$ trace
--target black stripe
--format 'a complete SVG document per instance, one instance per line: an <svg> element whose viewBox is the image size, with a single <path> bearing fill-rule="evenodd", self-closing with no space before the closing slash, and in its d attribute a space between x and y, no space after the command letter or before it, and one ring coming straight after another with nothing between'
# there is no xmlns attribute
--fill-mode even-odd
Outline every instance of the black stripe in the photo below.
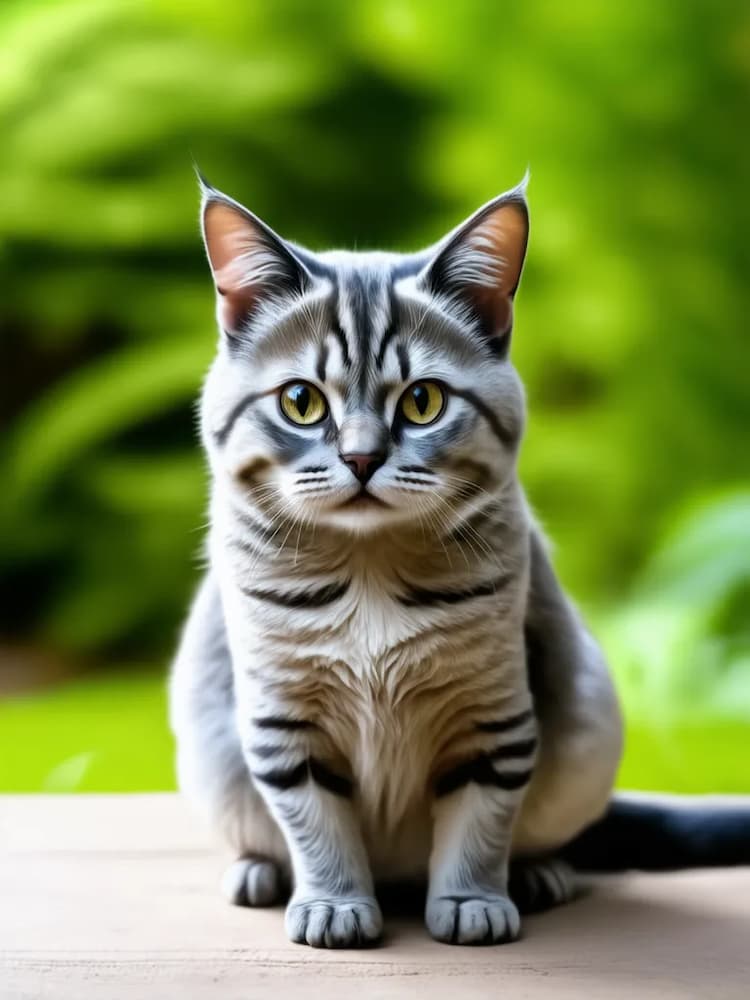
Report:
<svg viewBox="0 0 750 1000"><path fill-rule="evenodd" d="M396 481L412 484L416 484L426 486L434 486L434 481L430 480L421 479L411 476L395 476Z"/></svg>
<svg viewBox="0 0 750 1000"><path fill-rule="evenodd" d="M398 332L398 325L391 323L386 330L381 341L380 347L376 359L376 365L379 371L383 369L385 354L391 341L396 335Z"/></svg>
<svg viewBox="0 0 750 1000"><path fill-rule="evenodd" d="M412 465L408 466L399 466L397 471L411 473L434 475L431 469L424 466L416 465Z"/></svg>
<svg viewBox="0 0 750 1000"><path fill-rule="evenodd" d="M316 724L307 720L276 716L270 716L268 717L260 717L252 719L252 724L259 729L287 730L301 730L315 728Z"/></svg>
<svg viewBox="0 0 750 1000"><path fill-rule="evenodd" d="M463 763L442 775L435 784L435 793L438 798L451 793L470 783L475 783L485 787L495 787L503 790L510 791L519 789L528 783L532 775L531 769L520 772L498 773L494 768L488 755L482 754L471 760Z"/></svg>
<svg viewBox="0 0 750 1000"><path fill-rule="evenodd" d="M252 588L241 588L243 593L253 598L288 608L313 608L325 606L337 600L347 592L351 581L347 580L342 583L330 584L315 590L310 590L288 593Z"/></svg>
<svg viewBox="0 0 750 1000"><path fill-rule="evenodd" d="M399 331L400 323L398 304L393 286L392 284L389 290L390 314L390 318L389 323L383 335L376 357L376 365L379 371L383 369L385 355L391 341Z"/></svg>
<svg viewBox="0 0 750 1000"><path fill-rule="evenodd" d="M310 772L313 779L317 784L334 794L339 796L348 798L352 796L353 790L353 783L348 779L336 774L330 770L323 764L314 758L310 758L309 762Z"/></svg>
<svg viewBox="0 0 750 1000"><path fill-rule="evenodd" d="M295 433L288 427L276 423L261 412L258 416L258 420L265 434L270 438L276 454L282 461L289 462L296 461L319 442L319 435L307 432ZM323 423L324 425L330 422L329 418L324 418ZM312 431L321 425L316 425L308 429Z"/></svg>
<svg viewBox="0 0 750 1000"><path fill-rule="evenodd" d="M483 732L498 733L508 731L529 721L534 717L533 709L529 708L513 716L500 720L477 723L477 729Z"/></svg>
<svg viewBox="0 0 750 1000"><path fill-rule="evenodd" d="M339 343L342 355L343 363L347 369L351 367L351 358L347 338L340 324L339 315L339 291L337 283L330 300L331 320L331 332Z"/></svg>
<svg viewBox="0 0 750 1000"><path fill-rule="evenodd" d="M242 398L231 410L224 424L218 431L214 432L214 439L218 445L224 445L237 420L246 408L263 396L266 393L251 393Z"/></svg>
<svg viewBox="0 0 750 1000"><path fill-rule="evenodd" d="M339 342L341 348L344 364L347 369L351 367L351 358L349 352L348 343L344 332L336 319L333 326L333 333Z"/></svg>
<svg viewBox="0 0 750 1000"><path fill-rule="evenodd" d="M353 792L353 783L348 779L335 773L315 758L311 758L302 761L294 767L285 769L280 768L265 772L252 771L253 778L279 790L287 790L298 786L306 781L308 774L319 786L336 795L347 798L351 797ZM277 750L277 748L261 747L261 753L250 750L258 756L270 756L267 750Z"/></svg>
<svg viewBox="0 0 750 1000"><path fill-rule="evenodd" d="M537 742L536 738L533 737L527 740L522 740L497 747L497 748L489 753L490 760L506 760L529 757L536 750Z"/></svg>
<svg viewBox="0 0 750 1000"><path fill-rule="evenodd" d="M403 605L413 607L440 604L454 604L481 597L489 596L497 593L514 578L515 574L508 573L494 580L476 585L475 587L460 591L445 591L410 588L407 594L398 597L397 600Z"/></svg>
<svg viewBox="0 0 750 1000"><path fill-rule="evenodd" d="M329 353L329 349L325 339L321 342L319 355L316 368L316 373L318 378L321 382L325 382L326 376L326 369Z"/></svg>
<svg viewBox="0 0 750 1000"><path fill-rule="evenodd" d="M365 395L369 373L368 352L371 339L371 323L370 319L371 311L368 307L368 291L362 273L355 271L350 274L346 281L348 296L353 328L352 332L358 343L359 364L358 381L358 390L361 399Z"/></svg>
<svg viewBox="0 0 750 1000"><path fill-rule="evenodd" d="M486 420L493 432L504 445L511 446L517 442L519 433L517 428L507 428L493 411L473 391L466 389L461 389L451 386L450 392L462 398L471 404L482 416Z"/></svg>
<svg viewBox="0 0 750 1000"><path fill-rule="evenodd" d="M276 745L262 744L251 747L249 752L251 756L257 757L261 759L267 759L285 752L286 748Z"/></svg>
<svg viewBox="0 0 750 1000"><path fill-rule="evenodd" d="M273 540L277 533L277 529L273 527L268 527L262 524L254 518L247 512L234 508L233 513L240 521L247 528L267 541Z"/></svg>
<svg viewBox="0 0 750 1000"><path fill-rule="evenodd" d="M455 906L454 915L450 941L451 944L458 944L460 925L460 915L461 913L460 906Z"/></svg>
<svg viewBox="0 0 750 1000"><path fill-rule="evenodd" d="M399 342L396 346L396 351L400 367L401 377L403 381L407 381L411 371L409 358L407 349L403 342Z"/></svg>
<svg viewBox="0 0 750 1000"><path fill-rule="evenodd" d="M297 471L301 474L310 473L319 473L326 472L329 468L327 466L308 466L300 469Z"/></svg>
<svg viewBox="0 0 750 1000"><path fill-rule="evenodd" d="M420 457L427 455L432 459L441 459L454 452L456 443L465 433L468 427L476 423L480 418L475 414L460 413L445 426L439 421L434 425L425 425L430 434L414 444L414 449Z"/></svg>
<svg viewBox="0 0 750 1000"><path fill-rule="evenodd" d="M288 769L278 769L266 772L251 771L254 779L277 789L282 790L287 790L298 786L306 781L308 774L308 764L307 760L303 760L296 767Z"/></svg>
<svg viewBox="0 0 750 1000"><path fill-rule="evenodd" d="M528 784L531 779L533 773L532 769L528 769L520 772L495 773L492 784L500 789L510 791L519 789Z"/></svg>

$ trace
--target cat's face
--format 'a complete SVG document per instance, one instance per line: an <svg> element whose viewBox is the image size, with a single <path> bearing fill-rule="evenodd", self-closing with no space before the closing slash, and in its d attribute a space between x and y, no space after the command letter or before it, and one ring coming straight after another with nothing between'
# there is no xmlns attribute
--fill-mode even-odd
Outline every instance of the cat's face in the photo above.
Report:
<svg viewBox="0 0 750 1000"><path fill-rule="evenodd" d="M204 235L217 290L220 347L203 396L203 434L214 474L240 499L292 522L322 523L355 533L370 533L386 526L412 522L416 530L449 529L459 514L484 503L511 475L524 422L521 384L507 357L514 293L518 283L527 240L527 214L522 188L491 202L431 251L411 256L335 252L314 255L281 240L250 213L213 189L204 186Z"/></svg>

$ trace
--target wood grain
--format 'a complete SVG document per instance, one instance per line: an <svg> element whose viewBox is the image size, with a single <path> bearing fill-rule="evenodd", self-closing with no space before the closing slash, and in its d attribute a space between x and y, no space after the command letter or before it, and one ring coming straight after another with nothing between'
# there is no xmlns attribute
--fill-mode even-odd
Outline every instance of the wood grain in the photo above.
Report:
<svg viewBox="0 0 750 1000"><path fill-rule="evenodd" d="M121 796L0 796L0 997L4 1000L71 1000L255 998L385 998L427 996L431 998L548 997L563 1000L657 997L662 998L746 998L750 979L750 869L600 880L587 898L562 909L526 921L523 941L495 949L455 949L429 941L419 921L389 921L384 947L365 952L321 952L286 942L281 910L253 911L229 907L216 888L225 858L174 795Z"/></svg>

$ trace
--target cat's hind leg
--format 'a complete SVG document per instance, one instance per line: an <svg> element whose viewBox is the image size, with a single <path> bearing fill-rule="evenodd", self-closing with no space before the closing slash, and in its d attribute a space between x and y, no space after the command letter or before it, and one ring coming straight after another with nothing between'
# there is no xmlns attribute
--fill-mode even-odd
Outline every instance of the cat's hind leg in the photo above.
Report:
<svg viewBox="0 0 750 1000"><path fill-rule="evenodd" d="M574 869L565 862L554 858L515 861L511 862L508 887L509 894L522 915L537 913L570 902L582 894L582 886Z"/></svg>
<svg viewBox="0 0 750 1000"><path fill-rule="evenodd" d="M221 882L222 893L236 905L267 906L279 901L287 892L289 877L288 855L283 837L252 782L242 753L235 720L235 705L231 657L227 644L220 595L212 578L209 574L202 584L193 603L173 667L170 688L170 720L177 744L177 772L179 788L198 814L230 845L237 858L228 868Z"/></svg>
<svg viewBox="0 0 750 1000"><path fill-rule="evenodd" d="M228 901L234 905L257 907L271 906L278 902L284 894L284 881L280 868L274 861L257 857L240 858L230 864L223 875L221 882L222 893Z"/></svg>

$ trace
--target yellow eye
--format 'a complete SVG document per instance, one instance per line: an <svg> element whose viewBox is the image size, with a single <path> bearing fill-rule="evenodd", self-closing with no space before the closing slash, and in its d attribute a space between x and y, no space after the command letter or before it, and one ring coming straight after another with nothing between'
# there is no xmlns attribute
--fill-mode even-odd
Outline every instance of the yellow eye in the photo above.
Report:
<svg viewBox="0 0 750 1000"><path fill-rule="evenodd" d="M415 383L408 388L402 397L400 403L401 413L411 424L425 425L433 422L442 414L445 399L443 390L434 382L425 381Z"/></svg>
<svg viewBox="0 0 750 1000"><path fill-rule="evenodd" d="M296 424L309 426L319 422L327 415L327 403L321 392L311 384L301 382L288 384L281 390L280 399L280 405L283 413L291 421Z"/></svg>

